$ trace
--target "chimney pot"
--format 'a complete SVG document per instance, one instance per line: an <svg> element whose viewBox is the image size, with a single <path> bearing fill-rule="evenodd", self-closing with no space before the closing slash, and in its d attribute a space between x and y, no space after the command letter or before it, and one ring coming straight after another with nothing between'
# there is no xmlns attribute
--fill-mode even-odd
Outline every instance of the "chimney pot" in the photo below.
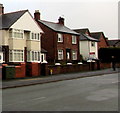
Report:
<svg viewBox="0 0 120 113"><path fill-rule="evenodd" d="M3 14L4 14L4 9L3 4L0 4L0 15Z"/></svg>
<svg viewBox="0 0 120 113"><path fill-rule="evenodd" d="M63 17L59 17L58 22L60 24L64 25L64 18Z"/></svg>
<svg viewBox="0 0 120 113"><path fill-rule="evenodd" d="M34 17L35 20L40 20L40 14L39 10L35 10Z"/></svg>

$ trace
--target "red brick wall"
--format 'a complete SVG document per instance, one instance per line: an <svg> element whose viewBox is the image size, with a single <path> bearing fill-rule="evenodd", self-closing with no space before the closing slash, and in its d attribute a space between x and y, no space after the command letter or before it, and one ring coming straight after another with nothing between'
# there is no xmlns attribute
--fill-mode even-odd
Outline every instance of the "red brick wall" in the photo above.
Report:
<svg viewBox="0 0 120 113"><path fill-rule="evenodd" d="M46 74L51 74L51 70L52 70L52 74L57 74L68 73L77 72L88 71L89 69L89 65L87 64L85 65L70 65L56 66L49 66L51 65L48 66L47 71L48 73Z"/></svg>
<svg viewBox="0 0 120 113"><path fill-rule="evenodd" d="M0 66L0 81L2 78L2 66Z"/></svg>
<svg viewBox="0 0 120 113"><path fill-rule="evenodd" d="M40 67L40 63L27 63L27 72L26 76L40 76L40 70L41 72Z"/></svg>
<svg viewBox="0 0 120 113"><path fill-rule="evenodd" d="M72 44L72 35L63 33L64 42L62 43L58 43L57 40L57 32L55 32L49 28L38 22L38 23L42 29L43 29L44 33L41 38L41 44L42 48L46 49L48 51L47 56L47 58L46 56L48 62L53 61L51 62L56 62L54 61L58 60L58 54L57 50L59 49L63 49L64 51L64 60L66 60L66 53L65 53L67 48L70 48L72 50L77 50L78 54L78 60L79 58L79 36L77 36L77 44L75 45Z"/></svg>
<svg viewBox="0 0 120 113"><path fill-rule="evenodd" d="M64 52L64 60L68 60L66 58L66 50L67 48L71 49L71 61L72 59L72 50L76 50L77 52L78 57L77 55L78 61L80 59L79 56L80 55L79 50L79 36L77 36L77 44L72 44L72 35L68 34L63 34L63 39L64 37L63 41L64 39L63 43L59 43L58 41L57 46L57 50L62 49ZM56 51L56 57L58 53ZM57 57L56 58L57 60Z"/></svg>
<svg viewBox="0 0 120 113"><path fill-rule="evenodd" d="M26 64L24 63L20 63L20 66L15 66L15 78L24 78L26 75Z"/></svg>
<svg viewBox="0 0 120 113"><path fill-rule="evenodd" d="M99 66L100 64L100 69L104 69L111 68L111 63L100 63ZM97 70L97 62L95 62L94 65L94 70Z"/></svg>
<svg viewBox="0 0 120 113"><path fill-rule="evenodd" d="M98 50L100 48L104 48L108 47L107 43L103 35L101 35L101 37L99 41L101 42L98 42Z"/></svg>
<svg viewBox="0 0 120 113"><path fill-rule="evenodd" d="M53 30L49 29L45 26L42 24L38 22L38 23L44 32L44 33L41 38L41 47L45 49L46 51L47 49L47 56L46 57L47 61L51 60L54 61L55 57L55 50L57 45L56 44L56 34Z"/></svg>
<svg viewBox="0 0 120 113"><path fill-rule="evenodd" d="M111 68L111 63L101 63L100 66L101 69Z"/></svg>

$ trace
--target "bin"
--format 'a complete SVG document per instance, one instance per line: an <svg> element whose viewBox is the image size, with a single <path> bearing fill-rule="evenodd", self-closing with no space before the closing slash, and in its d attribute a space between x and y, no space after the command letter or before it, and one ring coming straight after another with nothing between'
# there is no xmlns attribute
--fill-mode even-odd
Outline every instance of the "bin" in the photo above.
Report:
<svg viewBox="0 0 120 113"><path fill-rule="evenodd" d="M3 68L3 72L2 73L3 79L10 79L15 78L15 66L4 66Z"/></svg>

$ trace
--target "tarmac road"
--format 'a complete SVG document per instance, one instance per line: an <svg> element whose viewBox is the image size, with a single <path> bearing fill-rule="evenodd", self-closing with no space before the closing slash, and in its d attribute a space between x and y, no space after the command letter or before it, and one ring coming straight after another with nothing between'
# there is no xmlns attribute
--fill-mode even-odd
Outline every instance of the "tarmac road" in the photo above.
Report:
<svg viewBox="0 0 120 113"><path fill-rule="evenodd" d="M113 73L115 74L106 74L102 76L98 76L82 78L75 79L71 80L55 82L51 83L42 84L30 86L20 87L7 89L3 89L3 111L118 111L118 73Z"/></svg>

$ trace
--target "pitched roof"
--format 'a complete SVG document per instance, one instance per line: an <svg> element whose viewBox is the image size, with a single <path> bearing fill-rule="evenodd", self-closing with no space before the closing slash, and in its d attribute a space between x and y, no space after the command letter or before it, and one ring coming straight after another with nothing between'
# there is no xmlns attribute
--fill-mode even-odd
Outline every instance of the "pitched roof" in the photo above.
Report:
<svg viewBox="0 0 120 113"><path fill-rule="evenodd" d="M90 33L92 37L97 38L95 39L100 39L101 34L103 34L103 32L92 32L94 33Z"/></svg>
<svg viewBox="0 0 120 113"><path fill-rule="evenodd" d="M109 46L114 46L119 43L120 43L120 40L118 39L114 40L108 40L108 41Z"/></svg>
<svg viewBox="0 0 120 113"><path fill-rule="evenodd" d="M74 31L76 31L78 33L84 33L85 35L86 31L90 31L89 30L88 28L83 28L85 29L74 29Z"/></svg>
<svg viewBox="0 0 120 113"><path fill-rule="evenodd" d="M40 20L37 21L39 22L51 29L57 32L67 33L77 35L78 35L80 34L76 32L63 25L56 23L46 21Z"/></svg>
<svg viewBox="0 0 120 113"><path fill-rule="evenodd" d="M98 42L99 40L94 38L82 33L80 33L80 41L85 41L85 40Z"/></svg>
<svg viewBox="0 0 120 113"><path fill-rule="evenodd" d="M21 11L13 12L0 15L0 22L3 22L1 23L0 23L2 27L1 29L7 29L11 27L24 13L28 11L29 10L23 10Z"/></svg>
<svg viewBox="0 0 120 113"><path fill-rule="evenodd" d="M45 49L41 48L41 52L43 53L47 53L47 51Z"/></svg>

